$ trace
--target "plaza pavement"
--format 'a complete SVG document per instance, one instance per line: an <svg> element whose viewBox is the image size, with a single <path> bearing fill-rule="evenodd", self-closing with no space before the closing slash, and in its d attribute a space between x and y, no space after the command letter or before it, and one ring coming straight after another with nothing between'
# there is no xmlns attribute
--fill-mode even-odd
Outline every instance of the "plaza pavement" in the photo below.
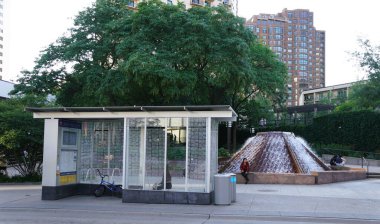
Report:
<svg viewBox="0 0 380 224"><path fill-rule="evenodd" d="M0 223L131 223L208 223L263 223L380 223L380 179L365 179L367 180L346 182L323 185L237 185L237 202L227 206L215 205L186 205L121 203L121 199L113 197L76 196L54 201L41 201L41 185L0 185Z"/></svg>

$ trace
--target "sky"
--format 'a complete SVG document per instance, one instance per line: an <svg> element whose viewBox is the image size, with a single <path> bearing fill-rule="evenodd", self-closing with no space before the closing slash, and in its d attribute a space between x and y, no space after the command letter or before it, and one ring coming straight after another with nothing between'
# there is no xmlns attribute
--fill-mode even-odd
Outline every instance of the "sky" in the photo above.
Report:
<svg viewBox="0 0 380 224"><path fill-rule="evenodd" d="M374 44L380 44L380 31L378 27L378 0L271 0L239 0L239 8L238 15L248 19L253 15L264 13L275 14L281 12L283 8L292 9L308 9L314 13L314 26L319 30L324 30L326 34L326 86L356 81L363 78L364 74L352 58L349 53L358 49L358 38L370 39ZM73 25L73 19L79 12L92 4L96 0L5 0L4 25L4 46L5 46L3 79L9 81L16 81L21 70L29 70L33 68L34 62L42 50L61 36Z"/></svg>

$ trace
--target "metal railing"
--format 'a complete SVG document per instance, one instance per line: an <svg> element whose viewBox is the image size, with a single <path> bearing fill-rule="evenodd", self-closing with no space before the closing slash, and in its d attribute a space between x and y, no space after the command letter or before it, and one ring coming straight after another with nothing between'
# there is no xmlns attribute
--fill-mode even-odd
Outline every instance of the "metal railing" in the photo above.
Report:
<svg viewBox="0 0 380 224"><path fill-rule="evenodd" d="M365 157L361 157L362 161L362 165L361 163L363 169L364 167L364 163L366 163L367 169L367 173L369 173L369 161L366 160Z"/></svg>

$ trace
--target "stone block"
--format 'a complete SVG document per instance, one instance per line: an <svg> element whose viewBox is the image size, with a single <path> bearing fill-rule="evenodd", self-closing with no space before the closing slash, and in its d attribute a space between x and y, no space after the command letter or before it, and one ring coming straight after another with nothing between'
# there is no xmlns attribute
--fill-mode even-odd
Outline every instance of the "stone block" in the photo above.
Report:
<svg viewBox="0 0 380 224"><path fill-rule="evenodd" d="M273 174L274 180L275 178L275 183L278 184L294 184L295 182L295 174Z"/></svg>
<svg viewBox="0 0 380 224"><path fill-rule="evenodd" d="M323 171L321 172L313 172L313 175L316 175L316 184L323 184L332 183L333 181L332 173L335 171Z"/></svg>
<svg viewBox="0 0 380 224"><path fill-rule="evenodd" d="M41 199L44 200L56 200L68 197L73 196L78 194L78 184L69 184L71 185L53 186L42 186L42 192Z"/></svg>
<svg viewBox="0 0 380 224"><path fill-rule="evenodd" d="M177 192L165 191L164 198L164 203L171 204L187 204L188 202L188 196L187 192Z"/></svg>
<svg viewBox="0 0 380 224"><path fill-rule="evenodd" d="M147 198L141 198L140 196L141 190L132 190L124 189L123 192L122 198L122 202L127 203L139 203L143 202L142 199L143 199L145 203L145 199ZM148 203L147 201L146 203Z"/></svg>
<svg viewBox="0 0 380 224"><path fill-rule="evenodd" d="M188 192L188 203L190 204L207 205L211 204L212 202L212 200L211 200L213 192L209 193L202 193L192 192Z"/></svg>
<svg viewBox="0 0 380 224"><path fill-rule="evenodd" d="M312 175L304 174L297 174L296 176L295 174L294 184L307 185L314 185L316 182L316 177Z"/></svg>
<svg viewBox="0 0 380 224"><path fill-rule="evenodd" d="M143 191L142 195L146 196L148 198L148 202L145 203L149 203L158 204L163 203L165 202L164 197L165 199L165 191Z"/></svg>

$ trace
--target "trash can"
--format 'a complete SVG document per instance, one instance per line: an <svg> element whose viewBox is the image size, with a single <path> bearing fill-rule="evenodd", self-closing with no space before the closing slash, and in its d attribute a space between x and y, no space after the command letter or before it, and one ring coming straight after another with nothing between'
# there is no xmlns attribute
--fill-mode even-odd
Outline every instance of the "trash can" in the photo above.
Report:
<svg viewBox="0 0 380 224"><path fill-rule="evenodd" d="M236 174L234 173L230 173L230 180L231 190L230 188L231 200L232 202L236 202L236 181L237 183Z"/></svg>
<svg viewBox="0 0 380 224"><path fill-rule="evenodd" d="M231 192L231 175L229 174L216 174L214 177L215 185L215 189L214 193L215 199L215 205L230 205L232 200L230 190Z"/></svg>

